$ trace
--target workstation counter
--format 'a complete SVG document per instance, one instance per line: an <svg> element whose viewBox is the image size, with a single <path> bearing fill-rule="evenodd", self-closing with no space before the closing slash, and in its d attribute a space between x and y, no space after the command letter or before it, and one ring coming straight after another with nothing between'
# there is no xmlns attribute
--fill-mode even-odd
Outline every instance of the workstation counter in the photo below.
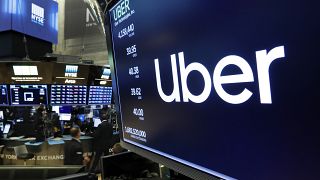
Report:
<svg viewBox="0 0 320 180"><path fill-rule="evenodd" d="M34 142L35 138L24 138L20 137L6 138L1 139L3 146L0 147L0 165L23 165L25 161L21 160L17 160L14 150L14 147L21 145L26 145L29 152L35 155L33 159L26 161L27 165L55 166L60 166L64 165L64 145L66 141L70 141L72 139L70 135L65 135L61 138L49 138L45 141L41 142ZM80 138L83 148L84 154L90 155L92 154L93 138L89 136L82 136Z"/></svg>

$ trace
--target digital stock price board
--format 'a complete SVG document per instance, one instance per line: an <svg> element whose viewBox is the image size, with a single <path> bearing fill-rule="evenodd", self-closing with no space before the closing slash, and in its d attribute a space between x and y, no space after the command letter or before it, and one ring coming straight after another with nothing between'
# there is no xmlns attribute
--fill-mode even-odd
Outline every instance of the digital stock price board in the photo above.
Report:
<svg viewBox="0 0 320 180"><path fill-rule="evenodd" d="M232 1L152 0L121 0L109 8L107 16L110 25L111 39L117 84L117 98L120 106L123 134L123 142L144 152L148 152L200 172L225 179L267 180L272 179L314 179L319 176L318 166L320 147L319 94L320 74L319 47L320 29L318 8L319 2L310 3L293 0Z"/></svg>

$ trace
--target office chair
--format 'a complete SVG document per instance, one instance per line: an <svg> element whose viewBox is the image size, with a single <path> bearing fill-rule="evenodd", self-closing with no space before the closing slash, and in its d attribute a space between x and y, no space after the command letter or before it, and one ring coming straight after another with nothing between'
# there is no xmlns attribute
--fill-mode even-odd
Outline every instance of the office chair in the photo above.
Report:
<svg viewBox="0 0 320 180"><path fill-rule="evenodd" d="M17 160L18 159L24 160L24 166L26 166L26 161L33 158L34 156L34 154L28 152L26 145L22 145L14 147L14 151L16 156L17 156Z"/></svg>
<svg viewBox="0 0 320 180"><path fill-rule="evenodd" d="M40 153L42 150L42 144L38 144L40 145L28 145L27 148L28 152L34 155L35 159L35 165L37 165L37 153Z"/></svg>

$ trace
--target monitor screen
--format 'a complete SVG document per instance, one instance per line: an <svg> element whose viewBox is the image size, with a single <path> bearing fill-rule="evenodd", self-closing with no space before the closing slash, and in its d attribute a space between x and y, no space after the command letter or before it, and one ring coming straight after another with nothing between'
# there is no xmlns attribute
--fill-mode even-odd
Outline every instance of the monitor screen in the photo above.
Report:
<svg viewBox="0 0 320 180"><path fill-rule="evenodd" d="M106 105L111 104L112 96L112 87L98 86L90 86L89 95L88 104L91 105L99 104Z"/></svg>
<svg viewBox="0 0 320 180"><path fill-rule="evenodd" d="M8 134L10 130L11 126L10 124L6 124L4 127L3 133L6 134Z"/></svg>
<svg viewBox="0 0 320 180"><path fill-rule="evenodd" d="M101 125L101 119L99 118L93 118L94 126L94 127L98 127L99 125L100 123Z"/></svg>
<svg viewBox="0 0 320 180"><path fill-rule="evenodd" d="M0 85L0 106L3 105L8 105L8 97L7 86L5 85ZM3 112L2 114L2 120L3 118Z"/></svg>
<svg viewBox="0 0 320 180"><path fill-rule="evenodd" d="M72 113L72 111L73 107L71 106L60 106L59 108L59 112L62 113Z"/></svg>
<svg viewBox="0 0 320 180"><path fill-rule="evenodd" d="M162 1L152 0L121 0L108 9L111 29L111 39L117 84L117 101L120 107L124 144L134 150L172 167L176 161L182 167L191 167L194 172L216 176L226 179L257 179L261 180L274 179L313 179L319 176L319 168L315 162L320 162L319 106L320 96L320 71L319 50L320 28L319 1L310 2L293 0L243 1L214 1L166 0ZM186 174L193 177L192 173L182 170Z"/></svg>
<svg viewBox="0 0 320 180"><path fill-rule="evenodd" d="M65 113L60 113L59 116L61 118L58 118L62 121L70 121L71 119L71 114Z"/></svg>
<svg viewBox="0 0 320 180"><path fill-rule="evenodd" d="M44 104L45 106L47 103L47 85L10 85L10 88L11 104L15 106L21 106L30 105L28 106Z"/></svg>
<svg viewBox="0 0 320 180"><path fill-rule="evenodd" d="M86 86L76 85L52 85L51 88L51 104L54 105L85 105L86 103L87 92L87 88Z"/></svg>

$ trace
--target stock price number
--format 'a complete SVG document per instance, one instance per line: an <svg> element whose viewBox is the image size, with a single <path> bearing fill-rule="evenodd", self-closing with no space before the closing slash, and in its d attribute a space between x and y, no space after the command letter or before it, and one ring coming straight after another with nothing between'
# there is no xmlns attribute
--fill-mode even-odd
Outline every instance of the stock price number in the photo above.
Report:
<svg viewBox="0 0 320 180"><path fill-rule="evenodd" d="M138 96L138 99L142 99L142 95L141 88L131 88L131 96Z"/></svg>
<svg viewBox="0 0 320 180"><path fill-rule="evenodd" d="M143 109L135 108L133 110L133 114L136 116L138 116L140 120L144 120L144 113Z"/></svg>
<svg viewBox="0 0 320 180"><path fill-rule="evenodd" d="M118 38L120 39L126 36L130 37L134 36L134 25L132 22L132 24L125 28L121 30L118 34Z"/></svg>
<svg viewBox="0 0 320 180"><path fill-rule="evenodd" d="M133 45L133 46L126 48L127 54L127 56L132 55L132 57L137 57L137 50L136 45Z"/></svg>
<svg viewBox="0 0 320 180"><path fill-rule="evenodd" d="M134 76L135 78L139 78L139 68L140 67L137 66L129 68L129 74L130 76Z"/></svg>

